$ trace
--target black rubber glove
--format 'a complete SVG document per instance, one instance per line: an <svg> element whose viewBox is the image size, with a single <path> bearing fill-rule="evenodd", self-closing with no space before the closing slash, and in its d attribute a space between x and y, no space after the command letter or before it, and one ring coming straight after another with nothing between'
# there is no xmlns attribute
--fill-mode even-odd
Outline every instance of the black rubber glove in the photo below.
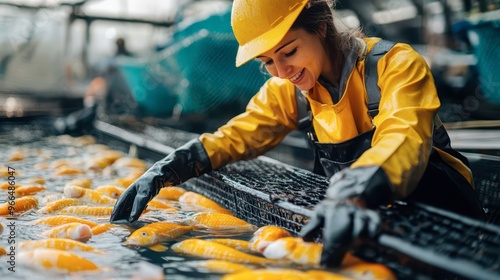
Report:
<svg viewBox="0 0 500 280"><path fill-rule="evenodd" d="M122 221L132 222L136 221L142 213L151 199L155 197L162 187L174 185L178 185L191 178L199 176L211 170L211 164L207 154L202 144L197 138L180 147L163 159L157 162L139 178L127 188L117 200L110 218L110 222L124 222Z"/></svg>
<svg viewBox="0 0 500 280"><path fill-rule="evenodd" d="M57 135L66 134L83 134L83 131L92 127L97 115L97 104L93 105L74 112L66 116L57 118L54 122L52 129L53 133Z"/></svg>
<svg viewBox="0 0 500 280"><path fill-rule="evenodd" d="M330 180L330 185L327 191L325 199L316 206L310 221L303 227L300 234L305 241L313 241L318 234L322 232L323 248L321 259L321 264L330 267L335 267L340 265L346 253L355 239L359 237L375 237L380 229L380 218L377 212L366 208L363 206L373 209L380 205L389 203L392 198L392 187L384 171L378 166L373 167L353 168L346 168L334 175ZM362 202L364 206L354 205L352 201Z"/></svg>

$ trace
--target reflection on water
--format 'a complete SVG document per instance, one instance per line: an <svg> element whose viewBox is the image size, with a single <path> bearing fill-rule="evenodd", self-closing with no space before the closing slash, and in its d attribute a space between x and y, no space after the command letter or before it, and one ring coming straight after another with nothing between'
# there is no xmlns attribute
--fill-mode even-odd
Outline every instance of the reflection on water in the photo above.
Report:
<svg viewBox="0 0 500 280"><path fill-rule="evenodd" d="M128 247L122 244L133 230L150 223L160 221L181 222L190 216L192 212L163 213L158 210L152 210L142 216L140 220L131 226L121 226L99 235L94 235L86 244L109 254L103 255L87 252L75 252L80 256L85 257L105 269L96 273L81 273L69 275L51 271L36 271L26 267L22 267L16 262L15 272L9 271L5 256L0 257L0 279L144 279L144 274L155 270L146 264L152 264L161 269L167 279L219 279L222 275L209 272L206 268L201 268L197 265L200 258L182 256L170 250L163 252L156 252L146 247ZM0 141L0 168L5 169L9 167L16 169L15 180L17 185L27 185L30 178L40 177L45 179L46 190L35 195L40 201L38 208L42 207L42 198L46 195L52 193L61 193L65 184L76 178L92 178L92 187L103 185L112 184L115 179L127 176L130 170L114 168L110 165L101 170L86 170L85 174L70 176L54 175L54 162L61 163L60 159L67 159L71 166L84 168L94 156L101 154L104 148L100 145L84 145L74 138L62 137L52 137L35 140L28 137L26 142L20 142L19 137L15 140L2 137ZM29 222L40 218L56 214L38 214L32 210L12 220L0 218L1 223L5 226L10 222L15 222L15 227L13 239L18 243L23 241L41 239L40 233L50 228L46 225L34 225ZM252 233L224 232L215 232L208 230L194 230L175 240L163 243L168 247L181 240L189 238L234 238L246 240L250 240ZM5 228L0 240L0 247L7 249L10 245L8 239L8 228ZM108 223L108 217L96 217L88 216L83 218L99 223ZM21 155L22 160L7 162L13 151ZM7 202L7 195L0 195L0 203ZM4 170L0 170L3 177L0 183L7 181ZM172 202L172 206L180 208L177 202ZM20 249L14 249L16 256L20 253Z"/></svg>

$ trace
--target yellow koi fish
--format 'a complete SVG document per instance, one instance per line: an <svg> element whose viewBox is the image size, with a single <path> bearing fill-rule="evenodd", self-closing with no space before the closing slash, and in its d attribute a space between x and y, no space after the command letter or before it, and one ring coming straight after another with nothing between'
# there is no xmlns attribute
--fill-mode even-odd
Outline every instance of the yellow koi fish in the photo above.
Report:
<svg viewBox="0 0 500 280"><path fill-rule="evenodd" d="M76 222L88 225L92 228L98 225L99 224L85 219L80 218L67 215L55 215L53 216L45 217L37 219L31 222L32 224L39 225L41 224L51 226L56 226L68 223Z"/></svg>
<svg viewBox="0 0 500 280"><path fill-rule="evenodd" d="M46 205L54 201L56 201L65 198L64 194L62 193L51 193L44 196L41 201L42 205Z"/></svg>
<svg viewBox="0 0 500 280"><path fill-rule="evenodd" d="M58 211L66 207L72 206L83 205L84 203L83 201L75 198L63 198L58 200L50 202L43 207L37 210L38 215L39 214L50 214Z"/></svg>
<svg viewBox="0 0 500 280"><path fill-rule="evenodd" d="M17 198L14 200L8 201L2 204L0 204L0 215L11 215L11 213L15 214L19 214L21 213L37 207L38 205L38 200L36 197L30 196L23 196L25 197Z"/></svg>
<svg viewBox="0 0 500 280"><path fill-rule="evenodd" d="M93 206L79 205L77 206L69 206L64 208L59 211L60 214L69 214L73 215L92 216L110 216L113 210L113 207L101 206Z"/></svg>
<svg viewBox="0 0 500 280"><path fill-rule="evenodd" d="M357 279L367 279L388 280L396 280L397 278L389 268L384 265L375 263L368 263L363 263L348 266L342 269L342 272Z"/></svg>
<svg viewBox="0 0 500 280"><path fill-rule="evenodd" d="M63 191L66 197L71 198L78 198L88 203L113 206L117 200L103 195L96 191L91 189L87 189L73 185L69 185L64 187Z"/></svg>
<svg viewBox="0 0 500 280"><path fill-rule="evenodd" d="M170 248L175 252L197 257L224 260L234 262L243 263L266 264L275 262L275 260L266 259L242 252L230 247L216 242L212 242L204 240L198 239L189 239L176 243Z"/></svg>
<svg viewBox="0 0 500 280"><path fill-rule="evenodd" d="M256 231L255 231L253 236L249 241L251 249L255 252L262 253L269 244L281 238L285 237L289 237L293 236L285 229L277 226L272 225L269 225L261 227Z"/></svg>
<svg viewBox="0 0 500 280"><path fill-rule="evenodd" d="M4 183L0 184L0 189L3 190L8 190L10 187L11 191L13 188L18 188L22 187L22 184L19 184L17 183L14 185L9 184L9 182L2 182Z"/></svg>
<svg viewBox="0 0 500 280"><path fill-rule="evenodd" d="M171 186L167 187L161 188L156 198L162 199L173 200L179 200L179 199L183 194L187 192L184 188L174 186Z"/></svg>
<svg viewBox="0 0 500 280"><path fill-rule="evenodd" d="M197 193L188 191L181 195L178 200L182 207L186 211L209 212L214 212L228 214L232 212L222 207L212 200L204 196Z"/></svg>
<svg viewBox="0 0 500 280"><path fill-rule="evenodd" d="M4 165L0 165L0 177L7 177L11 175L13 170L8 168L8 167ZM21 171L15 170L15 175L17 176L21 176L19 175L23 174Z"/></svg>
<svg viewBox="0 0 500 280"><path fill-rule="evenodd" d="M111 165L112 164L118 159L124 156L122 152L114 150L107 150L100 152L99 155L92 158L88 161L86 163L86 168L89 169L98 170L103 169Z"/></svg>
<svg viewBox="0 0 500 280"><path fill-rule="evenodd" d="M95 253L100 254L106 254L104 252L84 243L77 241L69 239L57 238L49 238L47 239L31 240L23 241L18 243L18 247L22 250L34 249L39 248L49 248L63 250L82 251Z"/></svg>
<svg viewBox="0 0 500 280"><path fill-rule="evenodd" d="M169 212L178 212L178 209L167 204L161 201L154 199L153 199L148 203L147 207L152 209L159 210L165 210Z"/></svg>
<svg viewBox="0 0 500 280"><path fill-rule="evenodd" d="M103 223L105 224L100 224L91 228L92 234L92 235L96 235L101 234L109 230L114 227L116 227L116 225L108 223Z"/></svg>
<svg viewBox="0 0 500 280"><path fill-rule="evenodd" d="M295 263L301 264L312 265L319 265L321 257L321 253L323 248L322 244L311 242L306 242L301 239L303 238L285 237L277 240L268 245L263 252L263 254L266 258L277 259L287 259Z"/></svg>
<svg viewBox="0 0 500 280"><path fill-rule="evenodd" d="M255 231L257 227L243 220L228 214L218 213L203 212L201 213L197 213L188 218L187 223L194 226L199 229L229 230L244 231Z"/></svg>
<svg viewBox="0 0 500 280"><path fill-rule="evenodd" d="M24 150L18 149L13 149L7 158L6 161L22 161L26 157L26 153Z"/></svg>
<svg viewBox="0 0 500 280"><path fill-rule="evenodd" d="M102 194L103 195L116 199L123 193L124 189L125 188L115 186L113 185L101 185L94 189L96 191Z"/></svg>
<svg viewBox="0 0 500 280"><path fill-rule="evenodd" d="M92 237L92 230L88 225L80 223L75 222L73 223L69 223L57 226L41 233L41 236L48 238L59 238L77 240L77 241L86 242Z"/></svg>
<svg viewBox="0 0 500 280"><path fill-rule="evenodd" d="M99 269L99 268L96 264L89 260L72 253L62 250L46 248L37 249L20 252L18 258L21 265L35 269L44 271L48 269L51 270L55 270L63 272L91 271Z"/></svg>
<svg viewBox="0 0 500 280"><path fill-rule="evenodd" d="M85 173L85 171L81 169L68 166L62 166L54 170L54 172L53 172L55 176L72 175L86 174Z"/></svg>
<svg viewBox="0 0 500 280"><path fill-rule="evenodd" d="M223 238L216 238L212 239L207 239L208 241L215 242L225 245L238 250L250 253L255 252L250 248L250 244L248 241L244 240L237 239Z"/></svg>
<svg viewBox="0 0 500 280"><path fill-rule="evenodd" d="M18 197L29 195L32 195L42 191L46 190L46 187L42 185L29 185L27 186L20 186L22 187L17 186L15 190L15 195Z"/></svg>
<svg viewBox="0 0 500 280"><path fill-rule="evenodd" d="M149 165L148 163L142 160L137 158L127 157L122 157L118 159L111 165L114 167L118 169L125 168L130 168L147 169Z"/></svg>
<svg viewBox="0 0 500 280"><path fill-rule="evenodd" d="M42 185L46 183L46 180L44 178L40 177L32 177L34 178L30 178L25 182L31 183L38 184Z"/></svg>
<svg viewBox="0 0 500 280"><path fill-rule="evenodd" d="M88 189L91 188L93 181L92 179L86 178L76 178L78 179L74 179L67 183L66 185L72 185Z"/></svg>
<svg viewBox="0 0 500 280"><path fill-rule="evenodd" d="M1 247L0 248L0 256L6 255L7 253L5 249Z"/></svg>
<svg viewBox="0 0 500 280"><path fill-rule="evenodd" d="M306 272L294 269L278 268L272 268L268 269L259 269L239 272L231 274L226 275L220 280L245 280L249 279L270 280L287 280L291 279L296 280L352 280L354 279L341 275L328 272L320 273L313 272L313 273Z"/></svg>
<svg viewBox="0 0 500 280"><path fill-rule="evenodd" d="M3 231L3 226L1 222L0 225L0 235Z"/></svg>
<svg viewBox="0 0 500 280"><path fill-rule="evenodd" d="M125 243L127 245L140 246L150 246L151 249L160 251L166 249L164 246L154 246L160 243L174 239L192 230L194 228L191 226L185 226L177 224L164 222L156 222L142 227L133 232L126 240Z"/></svg>
<svg viewBox="0 0 500 280"><path fill-rule="evenodd" d="M113 181L113 183L121 186L126 188L129 186L144 173L144 170L142 169L133 169L127 176L123 178L119 178Z"/></svg>
<svg viewBox="0 0 500 280"><path fill-rule="evenodd" d="M217 273L224 274L240 272L244 271L248 271L251 269L246 266L241 264L240 264L222 260L207 260L203 261L196 261L196 262L192 264L197 268L204 268L208 270L213 273Z"/></svg>

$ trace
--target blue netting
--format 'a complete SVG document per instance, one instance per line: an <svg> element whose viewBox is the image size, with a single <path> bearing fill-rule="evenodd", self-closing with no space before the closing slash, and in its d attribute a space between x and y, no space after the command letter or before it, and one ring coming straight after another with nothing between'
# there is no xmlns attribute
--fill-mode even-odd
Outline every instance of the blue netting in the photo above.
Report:
<svg viewBox="0 0 500 280"><path fill-rule="evenodd" d="M474 52L477 59L477 63L480 79L480 83L482 91L486 99L490 102L500 104L500 71L498 67L498 61L500 61L500 52L497 47L500 46L500 16L497 15L497 18L493 20L487 20L481 21L471 26L469 33L469 37L471 37L474 48Z"/></svg>
<svg viewBox="0 0 500 280"><path fill-rule="evenodd" d="M252 61L239 68L235 68L235 60L238 44L232 32L230 21L230 6L224 12L215 14L196 20L192 18L182 20L176 26L177 30L173 33L170 41L160 50L145 60L133 59L129 58L118 62L120 67L138 104L145 110L144 114L151 114L155 115L172 114L174 107L178 108L182 115L196 114L206 116L221 116L234 115L243 111L249 100L256 93L267 78L260 70L260 63Z"/></svg>

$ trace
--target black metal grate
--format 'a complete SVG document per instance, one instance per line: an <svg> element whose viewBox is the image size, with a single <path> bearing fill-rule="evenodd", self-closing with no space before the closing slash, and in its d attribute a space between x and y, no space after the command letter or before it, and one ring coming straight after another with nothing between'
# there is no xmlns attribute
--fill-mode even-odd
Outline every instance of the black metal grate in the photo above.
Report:
<svg viewBox="0 0 500 280"><path fill-rule="evenodd" d="M380 213L384 222L383 230L378 239L362 241L355 249L355 254L364 259L383 263L392 269L400 279L500 279L500 227L494 224L481 222L425 205L408 205L399 201L390 207L380 208ZM295 234L306 224L313 208L324 196L328 183L327 178L262 157L254 160L237 162L197 178L192 179L183 184L186 189L193 190L210 198L232 211L234 215L258 226L272 224L280 226ZM476 184L482 201L489 212L489 222L498 221L492 214L500 205L498 182L498 165L499 161L496 157L488 158L467 155L471 161L471 168L476 176ZM128 146L141 144L135 140L127 141L127 135L114 135L108 131L97 130L94 134L103 143L120 146L120 150L126 150ZM141 156L151 160L165 156L165 150L161 150L161 145L153 145L149 142L144 142L145 146L139 148L144 151ZM0 132L7 133L14 127L0 126ZM31 128L25 141L29 141L35 132Z"/></svg>
<svg viewBox="0 0 500 280"><path fill-rule="evenodd" d="M492 223L500 225L500 157L478 154L465 154L469 160L471 169L473 173L475 185L479 195L482 204L486 212L487 220L488 223Z"/></svg>

